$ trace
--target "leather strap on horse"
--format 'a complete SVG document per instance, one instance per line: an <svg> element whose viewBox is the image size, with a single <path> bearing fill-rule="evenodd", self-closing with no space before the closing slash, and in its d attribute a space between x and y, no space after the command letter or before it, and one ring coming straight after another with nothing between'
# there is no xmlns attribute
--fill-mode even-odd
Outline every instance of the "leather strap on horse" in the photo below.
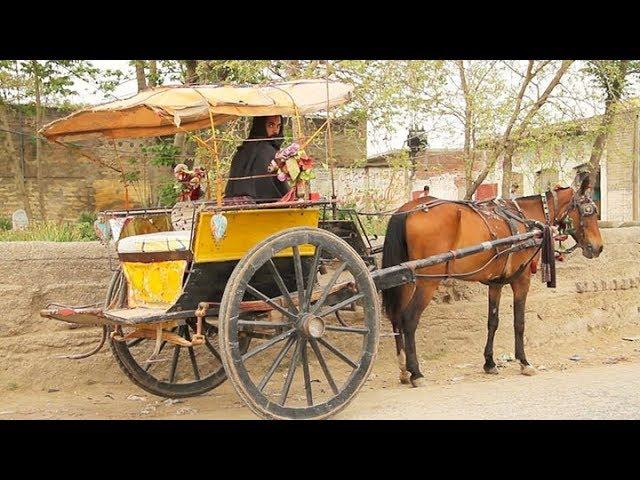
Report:
<svg viewBox="0 0 640 480"><path fill-rule="evenodd" d="M542 277L542 281L547 283L547 287L556 288L556 275L554 241L550 225L546 224L543 230L542 255L541 271Z"/></svg>

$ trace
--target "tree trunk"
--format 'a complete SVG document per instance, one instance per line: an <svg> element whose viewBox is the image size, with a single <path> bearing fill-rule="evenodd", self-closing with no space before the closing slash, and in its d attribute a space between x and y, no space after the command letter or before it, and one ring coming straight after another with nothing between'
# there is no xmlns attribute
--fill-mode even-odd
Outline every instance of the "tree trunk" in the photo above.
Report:
<svg viewBox="0 0 640 480"><path fill-rule="evenodd" d="M496 163L500 156L500 151L492 151L492 157L485 167L475 180L471 183L471 187L467 189L467 191L465 194L464 200L471 200L473 195L479 186L480 186Z"/></svg>
<svg viewBox="0 0 640 480"><path fill-rule="evenodd" d="M45 188L42 176L42 142L38 134L42 119L41 90L40 77L39 77L37 61L33 60L32 61L34 76L35 103L36 111L35 125L36 143L36 175L39 207L41 220L47 221L45 201Z"/></svg>
<svg viewBox="0 0 640 480"><path fill-rule="evenodd" d="M148 83L150 87L154 87L158 85L158 78L157 61L155 60L150 60L148 61L149 67L149 76Z"/></svg>
<svg viewBox="0 0 640 480"><path fill-rule="evenodd" d="M503 172L501 189L502 189L501 197L509 200L512 183L511 179L512 169L513 165L512 160L514 153L514 147L507 147L504 154L502 162L502 170Z"/></svg>
<svg viewBox="0 0 640 480"><path fill-rule="evenodd" d="M8 130L5 134L5 144L8 157L13 158L14 162L14 177L16 190L19 195L28 219L31 221L33 217L31 210L28 194L26 188L23 167L23 155L19 155L16 150L11 134ZM6 110L4 107L0 107L0 119L3 129L10 130Z"/></svg>
<svg viewBox="0 0 640 480"><path fill-rule="evenodd" d="M595 189L595 183L600 167L600 162L606 145L608 133L613 120L613 101L608 99L606 103L605 109L600 126L600 131L594 141L589 161L589 166L590 172L589 174L591 187Z"/></svg>
<svg viewBox="0 0 640 480"><path fill-rule="evenodd" d="M466 75L464 67L464 62L458 59L457 64L465 102L464 142L463 155L463 160L465 172L465 199L470 190L472 195L475 189L471 190L473 185L473 171L475 155L472 149L472 133L473 111L472 99L466 79Z"/></svg>
<svg viewBox="0 0 640 480"><path fill-rule="evenodd" d="M198 83L199 77L198 79L197 68L198 60L185 60L186 73L185 84L194 84Z"/></svg>
<svg viewBox="0 0 640 480"><path fill-rule="evenodd" d="M146 75L144 69L144 60L135 60L135 66L137 83L138 93L146 89L147 89Z"/></svg>

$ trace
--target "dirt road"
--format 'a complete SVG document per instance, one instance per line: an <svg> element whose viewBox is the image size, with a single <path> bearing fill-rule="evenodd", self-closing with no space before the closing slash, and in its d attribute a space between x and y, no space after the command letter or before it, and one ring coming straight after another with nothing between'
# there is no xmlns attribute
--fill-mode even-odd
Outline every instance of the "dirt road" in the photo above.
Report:
<svg viewBox="0 0 640 480"><path fill-rule="evenodd" d="M514 376L491 382L459 384L420 389L396 389L374 392L367 392L359 395L350 407L336 418L353 419L515 419L521 420L542 419L640 419L640 362L586 368L569 372L563 371L543 373L535 377Z"/></svg>
<svg viewBox="0 0 640 480"><path fill-rule="evenodd" d="M502 378L490 377L489 381L470 381L445 385L433 383L424 388L414 389L400 384L384 389L372 389L360 393L351 405L334 419L374 419L397 420L422 419L640 419L640 361L636 361L559 371L542 372L536 377L518 376L516 365L509 365ZM252 419L256 418L237 398L227 383L215 392L200 397L177 401L157 399L123 384L108 386L97 385L72 392L52 392L30 397L27 403L24 395L9 395L3 399L0 419L107 419L111 418L132 419Z"/></svg>

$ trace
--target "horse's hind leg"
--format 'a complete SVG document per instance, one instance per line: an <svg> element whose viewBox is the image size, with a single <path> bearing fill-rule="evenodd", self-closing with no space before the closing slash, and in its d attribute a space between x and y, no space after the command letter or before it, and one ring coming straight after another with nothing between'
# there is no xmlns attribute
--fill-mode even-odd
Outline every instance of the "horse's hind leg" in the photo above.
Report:
<svg viewBox="0 0 640 480"><path fill-rule="evenodd" d="M406 357L404 344L402 331L395 322L393 325L393 331L395 335L396 348L398 363L400 370L400 382L403 384L410 384L410 374L407 370L406 365Z"/></svg>
<svg viewBox="0 0 640 480"><path fill-rule="evenodd" d="M406 364L406 357L402 327L401 325L403 308L402 308L390 316L396 344L396 352L398 364L400 371L399 379L402 384L410 384L410 374L407 369ZM400 294L401 296L400 305L405 306L410 300L413 294L413 285L402 285Z"/></svg>
<svg viewBox="0 0 640 480"><path fill-rule="evenodd" d="M493 350L494 338L499 322L499 306L503 285L489 285L488 306L488 331L487 340L484 352L485 363L483 368L486 373L491 374L499 374L493 358Z"/></svg>
<svg viewBox="0 0 640 480"><path fill-rule="evenodd" d="M535 375L537 372L535 368L529 364L526 358L524 348L525 311L526 300L530 285L530 273L524 272L511 283L514 297L514 321L515 343L515 358L520 361L521 369L521 373L528 376Z"/></svg>
<svg viewBox="0 0 640 480"><path fill-rule="evenodd" d="M430 281L422 282L418 281L413 295L409 303L402 313L401 322L404 337L406 352L406 367L410 374L410 378L411 384L415 387L423 386L425 382L422 374L419 369L419 363L416 350L415 334L419 321L421 315L433 297L438 285L439 281Z"/></svg>

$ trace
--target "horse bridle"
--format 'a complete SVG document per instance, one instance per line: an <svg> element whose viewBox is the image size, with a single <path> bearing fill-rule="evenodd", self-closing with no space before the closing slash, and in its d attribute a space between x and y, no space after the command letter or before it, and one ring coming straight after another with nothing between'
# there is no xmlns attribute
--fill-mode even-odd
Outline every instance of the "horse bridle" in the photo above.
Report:
<svg viewBox="0 0 640 480"><path fill-rule="evenodd" d="M598 210L596 205L590 196L585 194L579 195L574 191L572 198L567 207L561 214L557 207L557 194L555 190L551 190L554 203L554 214L553 225L558 227L559 235L571 235L575 238L576 231L569 213L577 208L580 224L580 231L584 233L585 223L585 218L590 217L597 214ZM547 202L546 193L541 195L542 199L543 207L548 224L550 224ZM581 243L576 240L576 245L566 250L565 253L569 253L579 246L582 247Z"/></svg>

